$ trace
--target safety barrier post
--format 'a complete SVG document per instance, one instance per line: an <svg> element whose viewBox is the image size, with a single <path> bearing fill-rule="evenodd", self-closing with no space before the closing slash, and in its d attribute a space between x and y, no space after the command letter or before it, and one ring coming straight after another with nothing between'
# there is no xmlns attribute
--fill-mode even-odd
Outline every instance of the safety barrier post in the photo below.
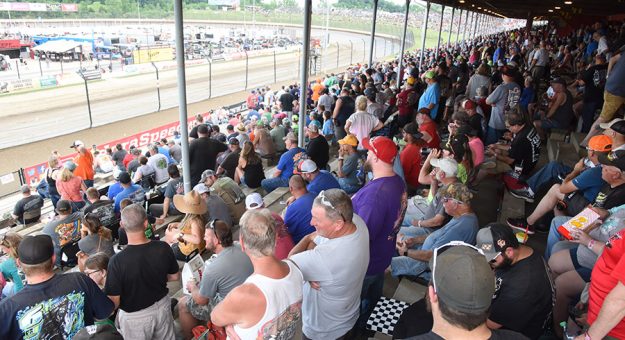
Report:
<svg viewBox="0 0 625 340"><path fill-rule="evenodd" d="M245 88L243 89L247 90L248 86L249 68L249 57L247 51L248 50L244 50L244 51L246 58L246 64L245 81Z"/></svg>
<svg viewBox="0 0 625 340"><path fill-rule="evenodd" d="M451 37L453 29L453 22L455 14L455 7L452 7L452 14L449 28L447 29L449 30L448 35L448 43L447 41L448 48L451 44Z"/></svg>
<svg viewBox="0 0 625 340"><path fill-rule="evenodd" d="M410 5L411 0L406 0L406 9L404 15L404 23L401 42L401 46L400 50L397 80L397 86L400 87L402 79L403 63L403 58L405 50L406 34L407 30L409 13ZM429 1L428 3L428 10L429 8Z"/></svg>
<svg viewBox="0 0 625 340"><path fill-rule="evenodd" d="M420 53L419 64L419 71L422 71L422 66L425 53L425 46L426 42L427 30L429 18L430 8L431 6L430 1L427 1L426 8L425 20L423 21L422 34L422 44Z"/></svg>
<svg viewBox="0 0 625 340"><path fill-rule="evenodd" d="M440 21L439 27L437 44L436 51L435 55L438 56L441 40L442 33L443 19L444 19L445 5L442 5Z"/></svg>
<svg viewBox="0 0 625 340"><path fill-rule="evenodd" d="M368 63L370 68L372 66L374 55L375 36L376 32L376 24L377 16L378 4L379 0L374 0L373 3L373 9L372 28L370 38L370 45L369 61Z"/></svg>
<svg viewBox="0 0 625 340"><path fill-rule="evenodd" d="M160 88L160 84L159 71L157 67L154 62L151 62L151 63L155 70L156 76L157 95L158 103L158 108L157 112L160 112L161 110L161 103Z"/></svg>
<svg viewBox="0 0 625 340"><path fill-rule="evenodd" d="M276 53L275 48L274 46L273 53L273 60L274 78L274 83L278 82L277 81L277 72L276 67L277 69L276 60Z"/></svg>
<svg viewBox="0 0 625 340"><path fill-rule="evenodd" d="M19 66L19 62L17 59L15 60L17 75L18 75L18 79L21 79L20 71Z"/></svg>
<svg viewBox="0 0 625 340"><path fill-rule="evenodd" d="M338 69L339 65L339 51L340 49L338 41L336 44L337 46L337 66L336 66Z"/></svg>

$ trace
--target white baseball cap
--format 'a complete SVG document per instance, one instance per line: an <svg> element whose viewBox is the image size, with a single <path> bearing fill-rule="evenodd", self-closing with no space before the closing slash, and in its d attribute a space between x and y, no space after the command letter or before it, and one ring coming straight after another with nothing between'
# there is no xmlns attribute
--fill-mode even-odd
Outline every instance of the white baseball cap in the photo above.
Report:
<svg viewBox="0 0 625 340"><path fill-rule="evenodd" d="M305 174L306 173L312 173L316 171L317 170L317 166L315 162L314 161L310 159L305 159L300 165L300 172Z"/></svg>
<svg viewBox="0 0 625 340"><path fill-rule="evenodd" d="M457 175L458 168L458 164L454 159L450 158L444 158L436 159L437 158L430 160L430 164L434 167L440 168L445 174L448 177L456 177Z"/></svg>
<svg viewBox="0 0 625 340"><path fill-rule="evenodd" d="M71 148L75 148L80 146L84 146L84 143L83 142L79 140L75 140L71 146L69 147Z"/></svg>
<svg viewBox="0 0 625 340"><path fill-rule="evenodd" d="M195 191L199 193L197 194L202 194L210 191L208 187L203 183L200 183L196 185L195 186L193 189Z"/></svg>
<svg viewBox="0 0 625 340"><path fill-rule="evenodd" d="M264 202L260 194L258 193L252 193L247 196L245 201L246 205L247 210L261 208L264 204Z"/></svg>

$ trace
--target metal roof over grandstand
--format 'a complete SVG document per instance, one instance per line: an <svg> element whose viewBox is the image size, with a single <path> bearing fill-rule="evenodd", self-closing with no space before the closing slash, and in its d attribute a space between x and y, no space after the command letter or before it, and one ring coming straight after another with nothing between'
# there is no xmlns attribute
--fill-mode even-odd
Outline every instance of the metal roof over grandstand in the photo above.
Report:
<svg viewBox="0 0 625 340"><path fill-rule="evenodd" d="M541 16L559 16L572 19L578 16L605 16L619 14L625 14L625 0L516 0L432 0L432 2L448 6L465 9L482 13L505 17L514 18L526 19L530 16L534 17Z"/></svg>

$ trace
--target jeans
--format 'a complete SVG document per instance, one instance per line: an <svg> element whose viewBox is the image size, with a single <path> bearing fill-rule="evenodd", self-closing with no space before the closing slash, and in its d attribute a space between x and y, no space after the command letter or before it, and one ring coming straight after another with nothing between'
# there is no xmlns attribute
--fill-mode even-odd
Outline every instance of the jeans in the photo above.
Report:
<svg viewBox="0 0 625 340"><path fill-rule="evenodd" d="M357 327L363 329L366 327L366 323L370 315L378 301L381 297L383 293L384 277L384 272L379 274L365 276L362 288L361 294L360 315L356 323Z"/></svg>
<svg viewBox="0 0 625 340"><path fill-rule="evenodd" d="M498 140L502 138L506 130L505 129L501 130L488 126L487 129L485 140L485 145L495 144Z"/></svg>
<svg viewBox="0 0 625 340"><path fill-rule="evenodd" d="M565 240L557 230L559 226L571 219L571 217L567 216L555 216L551 222L551 223L547 240L547 243L545 251L545 259L548 260L552 254L552 249L554 245L560 241Z"/></svg>
<svg viewBox="0 0 625 340"><path fill-rule="evenodd" d="M94 186L94 180L83 180L83 183L84 181L86 187L89 188Z"/></svg>
<svg viewBox="0 0 625 340"><path fill-rule="evenodd" d="M572 171L570 167L556 161L550 161L527 180L526 182L532 190L532 191L537 192L544 184L549 183L560 175L564 176Z"/></svg>
<svg viewBox="0 0 625 340"><path fill-rule="evenodd" d="M430 203L427 202L427 199L420 196L415 196L408 199L407 208L405 216L402 222L402 226L412 226L411 221L414 219L420 220L424 218L426 212L429 207Z"/></svg>
<svg viewBox="0 0 625 340"><path fill-rule="evenodd" d="M354 181L352 179L344 178L337 178L339 184L342 190L346 192L346 193L350 195L356 193L361 187L361 185L357 184L353 184L349 183Z"/></svg>
<svg viewBox="0 0 625 340"><path fill-rule="evenodd" d="M601 101L597 102L588 102L584 101L581 114L583 121L582 125L581 132L588 133L594 121L594 117L595 113L603 104Z"/></svg>
<svg viewBox="0 0 625 340"><path fill-rule="evenodd" d="M396 277L405 275L410 276L418 276L426 280L430 280L431 275L428 271L429 267L427 262L416 260L411 258L407 256L399 256L393 258L391 262L391 274Z"/></svg>
<svg viewBox="0 0 625 340"><path fill-rule="evenodd" d="M264 190L268 193L269 193L276 189L276 188L283 187L288 187L288 179L285 179L281 177L273 177L275 178L264 179L261 181L261 185Z"/></svg>
<svg viewBox="0 0 625 340"><path fill-rule="evenodd" d="M62 197L58 194L50 194L50 196L53 206L54 207L56 208L57 203L61 198Z"/></svg>

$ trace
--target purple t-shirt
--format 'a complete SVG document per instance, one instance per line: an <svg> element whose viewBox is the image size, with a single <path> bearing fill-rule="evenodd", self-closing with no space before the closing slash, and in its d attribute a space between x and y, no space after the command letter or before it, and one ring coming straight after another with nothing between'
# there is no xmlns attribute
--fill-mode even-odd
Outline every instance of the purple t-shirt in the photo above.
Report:
<svg viewBox="0 0 625 340"><path fill-rule="evenodd" d="M390 177L384 177L372 180L366 185L358 191L356 195L352 198L354 213L358 214L365 222L369 231L370 260L366 275L376 275L382 273L390 265L395 249L395 238L405 212L406 202L406 188L403 179L397 175Z"/></svg>

